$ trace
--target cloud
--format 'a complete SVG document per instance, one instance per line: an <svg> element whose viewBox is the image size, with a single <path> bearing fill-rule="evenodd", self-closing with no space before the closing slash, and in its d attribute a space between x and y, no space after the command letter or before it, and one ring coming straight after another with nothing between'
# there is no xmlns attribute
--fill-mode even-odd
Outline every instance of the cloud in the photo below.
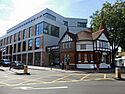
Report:
<svg viewBox="0 0 125 94"><path fill-rule="evenodd" d="M3 20L8 19L9 15L11 15L12 12L14 8L13 7L13 2L10 0L0 0L0 20Z"/></svg>

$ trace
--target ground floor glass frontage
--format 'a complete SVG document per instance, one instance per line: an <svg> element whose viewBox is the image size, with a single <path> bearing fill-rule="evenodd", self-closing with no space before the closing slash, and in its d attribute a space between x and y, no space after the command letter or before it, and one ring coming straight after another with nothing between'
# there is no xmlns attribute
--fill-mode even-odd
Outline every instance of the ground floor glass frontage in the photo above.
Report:
<svg viewBox="0 0 125 94"><path fill-rule="evenodd" d="M31 53L17 54L18 55L14 54L13 57L13 61L20 61L24 64L30 65L41 66L41 52L35 52L33 53L32 51Z"/></svg>

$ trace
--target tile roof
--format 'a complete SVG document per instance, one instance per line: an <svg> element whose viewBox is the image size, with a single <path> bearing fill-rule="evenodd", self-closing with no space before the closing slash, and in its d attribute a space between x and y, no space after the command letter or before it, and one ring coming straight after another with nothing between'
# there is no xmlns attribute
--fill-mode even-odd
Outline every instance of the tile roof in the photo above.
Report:
<svg viewBox="0 0 125 94"><path fill-rule="evenodd" d="M95 40L101 35L104 30L105 29L102 29L96 32L92 33L93 40Z"/></svg>
<svg viewBox="0 0 125 94"><path fill-rule="evenodd" d="M92 35L92 31L90 30L84 30L82 31L77 33L77 40L93 40Z"/></svg>

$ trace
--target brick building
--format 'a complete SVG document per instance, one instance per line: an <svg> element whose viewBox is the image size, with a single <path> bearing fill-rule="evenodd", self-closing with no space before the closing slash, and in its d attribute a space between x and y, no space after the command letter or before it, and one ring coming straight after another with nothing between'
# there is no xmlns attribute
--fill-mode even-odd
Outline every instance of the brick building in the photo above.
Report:
<svg viewBox="0 0 125 94"><path fill-rule="evenodd" d="M73 66L77 68L86 68L90 69L97 68L97 66L101 68L106 68L110 67L111 59L110 60L111 56L110 49L110 44L109 40L104 31L104 29L100 29L99 31L93 33L91 30L87 29L85 30L84 30L75 34L67 31L62 37L59 42L60 48L60 61L64 61L66 66L66 63L69 59L69 65L73 67Z"/></svg>

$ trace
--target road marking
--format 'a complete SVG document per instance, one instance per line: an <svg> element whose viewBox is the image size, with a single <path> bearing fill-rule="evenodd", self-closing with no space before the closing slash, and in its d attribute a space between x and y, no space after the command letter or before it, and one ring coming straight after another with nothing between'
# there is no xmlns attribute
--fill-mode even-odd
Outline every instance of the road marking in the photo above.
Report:
<svg viewBox="0 0 125 94"><path fill-rule="evenodd" d="M68 75L64 76L55 80L51 81L53 82L56 82L60 80L64 79L70 76L71 75Z"/></svg>
<svg viewBox="0 0 125 94"><path fill-rule="evenodd" d="M40 88L28 87L17 87L13 89L15 89L28 90L43 90L56 89L67 89L69 87L67 86L60 86L58 87L44 87Z"/></svg>
<svg viewBox="0 0 125 94"><path fill-rule="evenodd" d="M91 74L88 74L84 76L79 80L82 81L83 80Z"/></svg>

